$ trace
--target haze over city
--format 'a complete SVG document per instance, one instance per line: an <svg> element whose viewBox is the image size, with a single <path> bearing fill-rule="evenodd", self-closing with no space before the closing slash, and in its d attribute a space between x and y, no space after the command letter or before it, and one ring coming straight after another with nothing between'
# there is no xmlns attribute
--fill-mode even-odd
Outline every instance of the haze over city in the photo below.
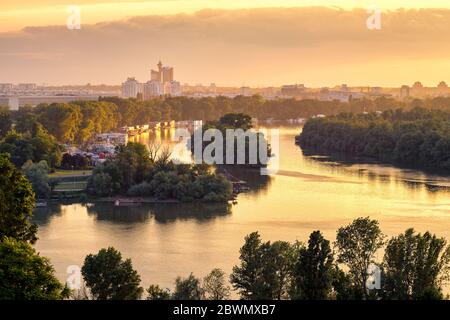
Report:
<svg viewBox="0 0 450 320"><path fill-rule="evenodd" d="M81 30L69 30L66 26L68 1L57 0L35 3L20 1L0 4L0 40L2 44L0 56L0 83L43 83L55 85L88 83L118 85L131 75L142 81L149 79L150 68L160 59L177 68L177 80L183 83L215 83L220 86L279 86L292 83L303 83L310 87L332 86L343 83L353 86L365 85L395 87L420 81L426 86L435 86L441 81L448 81L450 44L450 8L446 1L428 1L424 9L419 1L377 1L376 5L381 11L381 30L369 30L366 25L370 3L366 1L140 1L78 1L81 11Z"/></svg>

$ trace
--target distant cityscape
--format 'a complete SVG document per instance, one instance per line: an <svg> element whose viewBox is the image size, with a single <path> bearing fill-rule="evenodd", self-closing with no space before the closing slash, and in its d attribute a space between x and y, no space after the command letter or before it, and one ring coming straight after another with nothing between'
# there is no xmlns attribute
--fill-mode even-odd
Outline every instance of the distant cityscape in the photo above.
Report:
<svg viewBox="0 0 450 320"><path fill-rule="evenodd" d="M145 82L140 82L134 77L129 77L120 85L78 85L58 86L38 85L34 83L0 83L0 105L7 106L12 110L16 110L20 107L27 105L35 106L41 103L65 103L76 100L96 101L101 96L120 96L124 98L135 98L141 100L147 100L161 96L185 96L197 98L221 96L234 97L240 95L245 96L260 95L267 99L285 98L304 99L314 99L324 101L334 101L347 102L353 99L374 99L380 97L390 97L402 100L418 98L449 97L450 90L446 82L442 81L434 87L425 87L419 80L412 85L405 85L395 88L360 86L352 87L345 84L329 87L317 88L307 87L303 84L289 84L278 87L251 87L247 86L235 87L222 87L212 83L208 85L198 84L193 85L186 83L182 84L174 78L174 67L165 65L159 60L156 70L151 69L149 73L150 79Z"/></svg>

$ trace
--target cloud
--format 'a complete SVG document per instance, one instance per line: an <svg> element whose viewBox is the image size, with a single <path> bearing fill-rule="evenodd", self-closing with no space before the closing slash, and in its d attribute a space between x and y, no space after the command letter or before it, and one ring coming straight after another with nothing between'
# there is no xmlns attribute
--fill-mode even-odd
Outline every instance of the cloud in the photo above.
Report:
<svg viewBox="0 0 450 320"><path fill-rule="evenodd" d="M25 81L65 83L119 83L129 75L135 75L143 81L149 78L149 68L160 58L175 67L176 77L182 81L197 82L210 81L227 84L279 84L287 82L304 82L314 84L349 81L362 83L402 81L411 75L413 67L420 63L421 69L436 73L416 75L434 81L448 73L448 58L450 51L450 9L399 10L382 13L382 30L367 30L366 21L368 15L365 9L348 10L319 7L305 8L281 8L230 10L203 10L193 14L161 15L138 17L83 26L81 30L69 30L62 26L28 27L19 32L9 33L0 33L0 81ZM441 66L435 66L441 60Z"/></svg>

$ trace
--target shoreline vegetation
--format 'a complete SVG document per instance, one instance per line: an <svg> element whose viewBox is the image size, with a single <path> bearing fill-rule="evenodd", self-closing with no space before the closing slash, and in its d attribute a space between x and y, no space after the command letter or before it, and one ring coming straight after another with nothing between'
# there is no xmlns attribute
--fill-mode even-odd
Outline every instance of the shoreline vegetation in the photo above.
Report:
<svg viewBox="0 0 450 320"><path fill-rule="evenodd" d="M354 114L344 113L334 116L311 119L306 122L300 135L296 137L296 142L305 150L315 150L328 155L338 152L351 156L372 158L383 163L412 168L437 169L450 174L450 112L416 108L409 111L405 111L401 109L389 110L382 113L376 113Z"/></svg>
<svg viewBox="0 0 450 320"><path fill-rule="evenodd" d="M137 199L154 199L166 201L177 200L183 202L197 201L218 202L231 200L233 196L232 184L222 175L216 174L211 166L200 164L175 164L170 158L170 153L168 149L153 145L148 147L139 143L130 142L126 145L118 146L115 159L109 159L95 168L87 184L87 194L102 198L110 196L126 197Z"/></svg>

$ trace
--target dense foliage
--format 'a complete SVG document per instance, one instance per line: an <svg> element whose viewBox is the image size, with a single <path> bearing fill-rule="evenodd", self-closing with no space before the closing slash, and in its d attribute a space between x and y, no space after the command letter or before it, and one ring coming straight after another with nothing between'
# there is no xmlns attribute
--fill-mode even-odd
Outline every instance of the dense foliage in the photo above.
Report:
<svg viewBox="0 0 450 320"><path fill-rule="evenodd" d="M97 101L76 101L69 103L63 103L41 104L34 108L26 106L12 113L4 108L0 110L0 138L10 130L14 121L16 131L22 133L31 132L37 123L42 124L60 143L85 143L97 133L107 132L126 125L130 126L147 124L152 121L189 120L206 120L211 121L219 118L228 113L244 113L259 119L280 119L309 118L317 114L334 115L344 112L353 113L384 111L401 107L408 110L416 107L420 107L450 111L450 98L441 97L424 100L414 100L407 102L400 102L392 98L381 97L374 100L366 99L355 99L348 102L311 100L313 99L300 100L280 98L276 99L265 99L259 95L249 96L238 96L231 98L222 96L201 98L181 97L160 97L144 101L133 99L124 99L117 97L107 97L101 98Z"/></svg>
<svg viewBox="0 0 450 320"><path fill-rule="evenodd" d="M16 167L10 162L10 158L8 154L0 154L0 238L5 237L10 237L19 240L35 242L36 238L37 226L30 223L29 219L32 215L32 211L35 204L35 197L30 183Z"/></svg>
<svg viewBox="0 0 450 320"><path fill-rule="evenodd" d="M44 126L50 135L56 137L57 141L61 143L85 143L97 133L107 132L118 127L121 116L115 104L106 102L80 101L76 101L71 103L63 103L41 104L34 108L27 106L19 108L19 110L13 113L13 118L16 124L15 128L18 132L23 133L32 132L34 127L38 124Z"/></svg>
<svg viewBox="0 0 450 320"><path fill-rule="evenodd" d="M441 286L447 279L450 257L450 247L446 246L445 239L436 237L428 232L421 234L415 233L413 229L407 229L405 233L391 239L386 246L384 262L383 266L385 279L384 282L386 299L442 299L443 297Z"/></svg>
<svg viewBox="0 0 450 320"><path fill-rule="evenodd" d="M20 241L13 238L3 237L0 242L0 299L13 300L56 300L68 297L69 290L61 284L55 276L53 267L47 258L40 256L31 245L23 241Z"/></svg>
<svg viewBox="0 0 450 320"><path fill-rule="evenodd" d="M271 155L271 149L263 133L252 130L252 119L250 115L242 113L229 113L222 116L218 121L209 121L195 132L191 136L191 149L197 162L203 161L209 164L216 164L239 165L247 167L262 167L266 166ZM200 137L201 143L196 142Z"/></svg>
<svg viewBox="0 0 450 320"><path fill-rule="evenodd" d="M86 256L84 264L81 270L84 280L94 298L102 300L135 300L141 297L143 290L140 286L140 277L137 272L133 269L132 264L130 259L123 260L120 252L110 246L108 249L102 249L95 255L91 254Z"/></svg>
<svg viewBox="0 0 450 320"><path fill-rule="evenodd" d="M51 135L49 135L43 126L38 123L31 132L21 133L14 131L8 132L4 138L0 142L0 152L10 153L12 162L18 167L21 167L26 161L30 160L34 162L39 162L44 160L52 167L56 167L60 165L62 157L62 148L57 142L55 138Z"/></svg>
<svg viewBox="0 0 450 320"><path fill-rule="evenodd" d="M11 162L9 154L0 154L0 299L19 299L23 300L52 299L61 299L68 296L68 290L56 279L53 268L48 259L40 256L30 245L36 241L37 225L29 223L35 203L35 199L30 182L24 176ZM40 170L40 168L31 168L34 164L28 164L29 170Z"/></svg>
<svg viewBox="0 0 450 320"><path fill-rule="evenodd" d="M232 195L232 186L224 176L213 173L207 165L175 164L170 158L170 153L165 149L158 152L153 145L149 151L146 146L138 143L129 143L125 146L120 146L114 160L109 160L95 168L88 182L88 192L98 196L105 196L117 194L127 194L131 196L152 197L159 199L176 199L182 201L192 201L196 200L211 201L227 201Z"/></svg>
<svg viewBox="0 0 450 320"><path fill-rule="evenodd" d="M380 114L375 113L354 115L346 113L331 117L311 119L306 123L300 136L300 143L302 147L316 148L326 151L333 151L343 152L352 155L372 157L384 161L393 162L405 165L438 168L450 170L450 112L435 110L429 110L421 108L416 108L407 112L401 109L387 111Z"/></svg>
<svg viewBox="0 0 450 320"><path fill-rule="evenodd" d="M298 242L292 243L281 241L263 242L257 232L249 234L240 250L240 264L234 267L230 279L232 285L243 300L276 299L324 300L332 299L343 300L379 299L394 300L436 300L444 298L442 290L448 279L450 264L450 249L445 240L429 233L417 234L411 229L406 230L404 234L392 237L387 243L382 261L376 260L376 253L383 248L384 238L377 221L366 218L358 218L348 225L338 229L333 251L330 241L324 238L320 231L311 232L307 245ZM187 279L177 278L175 291L173 295L157 286L153 285L147 290L149 294L148 299L204 299L212 296L218 299L227 299L229 290L223 279L223 271L214 270L201 282L191 274ZM374 279L374 266L378 268L378 280ZM374 281L377 285L372 287L367 286Z"/></svg>
<svg viewBox="0 0 450 320"><path fill-rule="evenodd" d="M30 182L32 184L32 188L35 194L38 199L48 199L51 194L53 184L50 180L48 176L49 170L50 170L45 160L43 160L38 163L34 163L29 160L21 167L26 177Z"/></svg>
<svg viewBox="0 0 450 320"><path fill-rule="evenodd" d="M115 103L121 116L120 123L124 125L146 124L151 121L186 120L215 120L228 113L244 113L259 119L281 119L308 118L318 114L333 115L344 112L359 113L366 112L384 111L401 107L408 109L416 107L423 107L450 111L450 98L439 97L425 100L416 99L408 102L400 102L393 98L380 97L374 100L366 99L354 99L349 102L329 101L322 101L310 99L300 100L289 98L265 99L259 95L245 96L240 95L233 98L223 96L198 98L184 97L164 97L156 98L146 101L141 101L134 99L123 99L115 97L107 97L100 100Z"/></svg>

